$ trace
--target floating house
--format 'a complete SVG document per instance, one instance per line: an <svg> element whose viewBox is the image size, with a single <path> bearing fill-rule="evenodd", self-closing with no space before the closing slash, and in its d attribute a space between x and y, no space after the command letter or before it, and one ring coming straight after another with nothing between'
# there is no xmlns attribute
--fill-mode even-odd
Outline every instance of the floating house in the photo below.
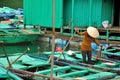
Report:
<svg viewBox="0 0 120 80"><path fill-rule="evenodd" d="M97 28L103 28L103 22L106 21L108 22L108 27L113 27L111 28L119 27L115 30L118 30L120 25L120 6L118 0L53 0L55 1L53 3L52 0L38 0L34 1L28 0L24 0L24 18L25 24L38 25L39 25L42 27L48 28L52 28L52 24L53 16L55 19L55 28L59 28L62 34L63 32L64 34L65 29L69 29L70 36L74 31L74 27L76 27L76 26L82 29L86 29L89 26L93 26ZM112 39L109 39L108 36L111 36L111 32L108 28L104 28L105 34L101 34L104 36L99 38L102 39L111 40L115 40L116 38L115 38L116 36L113 36ZM119 35L117 37L117 41L118 40L120 40L120 37L118 37ZM54 7L53 5L55 3ZM114 35L113 33L112 35Z"/></svg>
<svg viewBox="0 0 120 80"><path fill-rule="evenodd" d="M108 20L111 25L120 26L119 19L120 15L119 10L119 8L115 6L119 6L118 1L119 0L55 0L55 12L56 28L58 28L67 24L72 20L73 27L74 26L84 26L82 27L90 26L101 27L103 21ZM33 2L30 0L28 1L24 0L24 13L26 22L24 23L28 24L39 25L46 27L51 27L52 25L52 0L37 0Z"/></svg>

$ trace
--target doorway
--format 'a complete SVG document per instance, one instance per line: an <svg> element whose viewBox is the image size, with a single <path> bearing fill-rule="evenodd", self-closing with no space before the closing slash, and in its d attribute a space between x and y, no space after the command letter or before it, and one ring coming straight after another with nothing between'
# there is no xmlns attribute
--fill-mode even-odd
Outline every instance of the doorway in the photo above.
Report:
<svg viewBox="0 0 120 80"><path fill-rule="evenodd" d="M119 0L114 0L114 20L113 18L114 22L113 20L113 26L120 26L120 9Z"/></svg>

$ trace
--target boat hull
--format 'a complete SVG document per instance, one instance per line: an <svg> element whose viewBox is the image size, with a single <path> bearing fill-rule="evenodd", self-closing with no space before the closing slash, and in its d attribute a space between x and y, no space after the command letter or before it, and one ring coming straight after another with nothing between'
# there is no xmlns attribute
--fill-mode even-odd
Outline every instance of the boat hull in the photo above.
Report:
<svg viewBox="0 0 120 80"><path fill-rule="evenodd" d="M6 30L1 30L0 33L0 37L1 35L0 40L1 41L2 41L7 44L12 43L19 43L26 42L30 42L38 40L39 36L39 35L43 34L38 30L34 29L4 29Z"/></svg>

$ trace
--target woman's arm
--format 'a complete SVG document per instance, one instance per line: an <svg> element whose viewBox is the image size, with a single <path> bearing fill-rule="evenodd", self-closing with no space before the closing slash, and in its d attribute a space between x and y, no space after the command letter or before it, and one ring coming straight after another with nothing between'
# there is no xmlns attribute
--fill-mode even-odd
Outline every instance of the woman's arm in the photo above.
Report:
<svg viewBox="0 0 120 80"><path fill-rule="evenodd" d="M85 35L85 31L83 32L77 32L77 34L81 35Z"/></svg>
<svg viewBox="0 0 120 80"><path fill-rule="evenodd" d="M99 47L100 45L100 44L97 39L94 39L94 41Z"/></svg>

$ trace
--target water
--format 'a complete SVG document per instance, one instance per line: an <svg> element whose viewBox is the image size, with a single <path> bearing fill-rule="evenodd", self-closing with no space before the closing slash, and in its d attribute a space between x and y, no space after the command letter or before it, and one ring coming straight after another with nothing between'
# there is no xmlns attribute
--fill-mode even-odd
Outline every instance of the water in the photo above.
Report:
<svg viewBox="0 0 120 80"><path fill-rule="evenodd" d="M4 44L5 52L8 54L22 53L27 49L29 48L31 50L26 53L32 54L36 54L36 56L38 52L42 52L41 53L45 51L52 51L52 43L41 41L36 41L31 43L27 43L13 44ZM0 55L4 55L3 47L1 43L0 46ZM65 44L61 44L59 43L61 42L57 43L56 42L55 47L60 46L63 48L65 47ZM69 50L70 48L68 45L67 48L64 50Z"/></svg>
<svg viewBox="0 0 120 80"><path fill-rule="evenodd" d="M0 0L0 7L9 7L14 9L23 8L23 0Z"/></svg>
<svg viewBox="0 0 120 80"><path fill-rule="evenodd" d="M41 42L35 41L37 42L27 43L17 44L13 44L5 45L7 44L4 45L5 51L7 54L13 54L18 53L22 53L27 49L28 49L29 47L30 51L26 52L31 54L36 53L38 52L38 47L39 47L41 52L46 51L50 51L50 48L48 43L46 42ZM3 47L0 43L1 47L0 45L0 55L3 55L4 54Z"/></svg>
<svg viewBox="0 0 120 80"><path fill-rule="evenodd" d="M11 44L7 45L6 44L4 45L5 51L7 54L23 53L25 50L29 48L31 50L25 53L31 54L38 55L38 52L42 52L41 53L45 51L52 51L52 43L50 43L46 41L34 41L36 42L28 43L15 44ZM67 42L61 40L57 40L59 41L55 41L55 48L59 46L62 47L63 50L65 47L65 51L71 50L75 51L79 51L79 47L77 46L79 46L78 42L71 42L66 48L66 44L69 42L65 41ZM0 46L0 55L4 55L3 47L1 43ZM93 50L92 53L94 55L96 55L96 51ZM62 43L64 42L64 44Z"/></svg>

